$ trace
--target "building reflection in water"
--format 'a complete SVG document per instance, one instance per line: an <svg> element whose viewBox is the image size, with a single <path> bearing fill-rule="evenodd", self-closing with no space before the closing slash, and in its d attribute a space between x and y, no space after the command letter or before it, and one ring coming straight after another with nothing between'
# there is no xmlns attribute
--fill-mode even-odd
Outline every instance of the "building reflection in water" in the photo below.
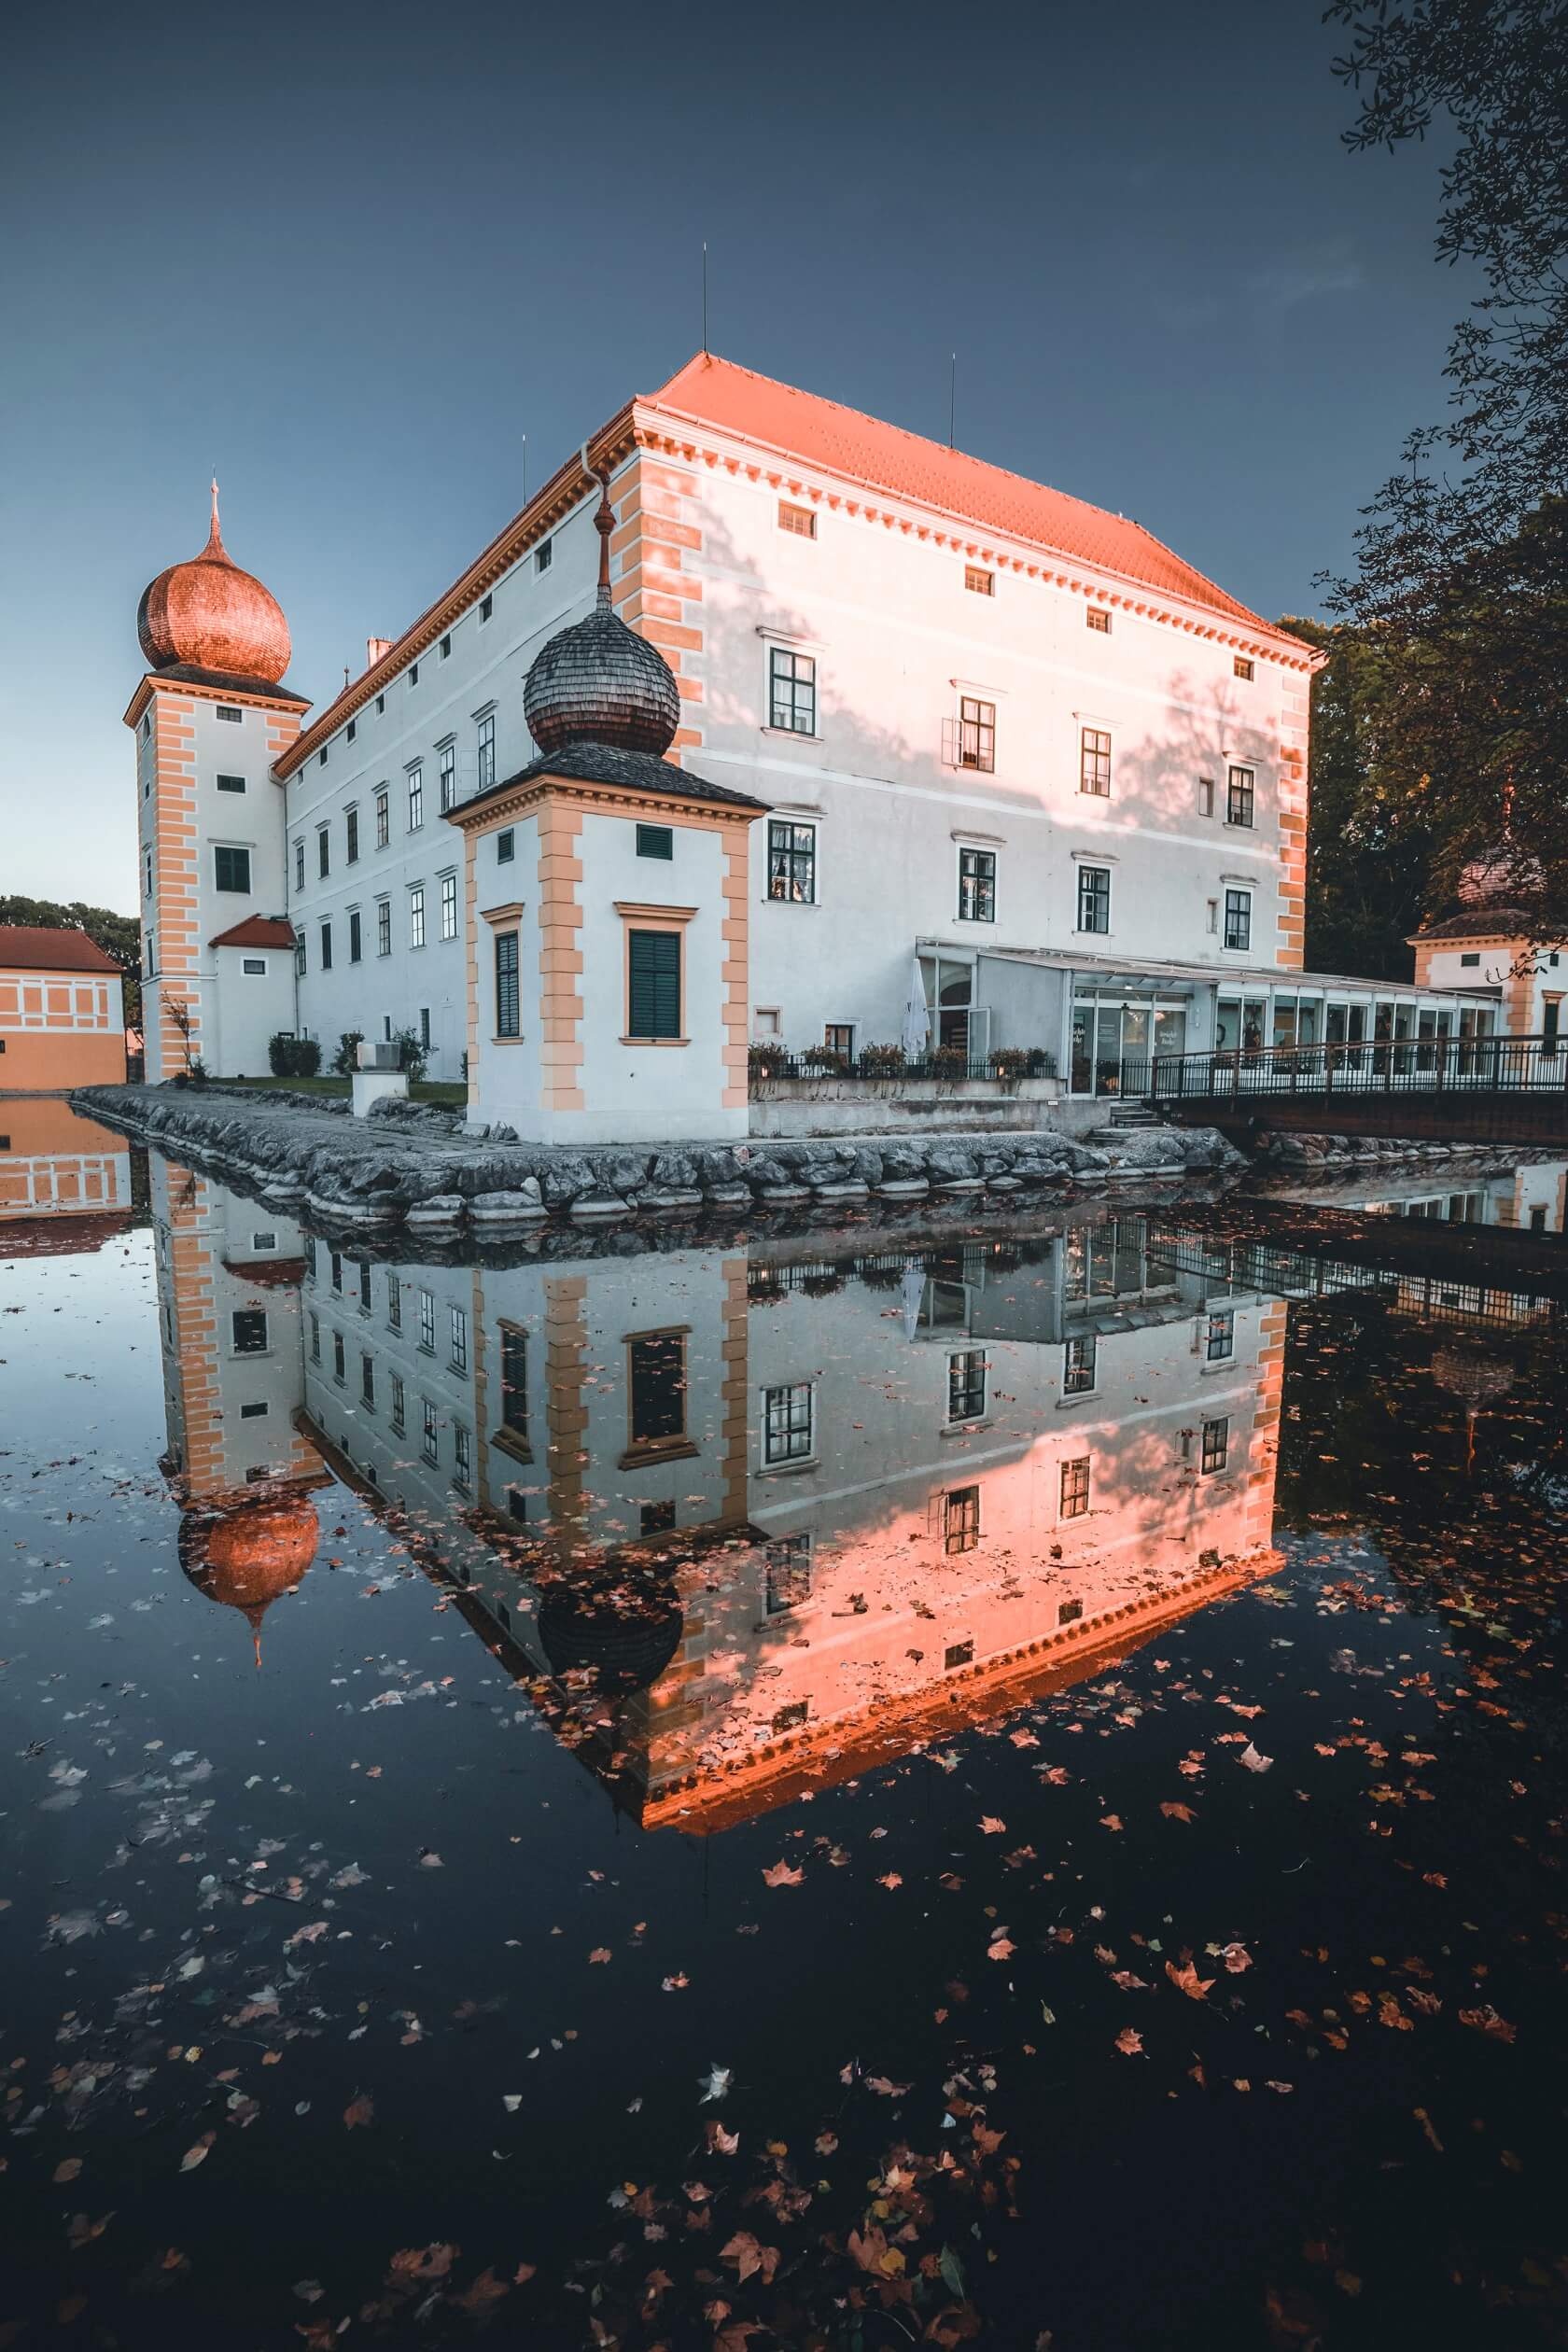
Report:
<svg viewBox="0 0 1568 2352"><path fill-rule="evenodd" d="M75 1113L62 1098L43 1095L0 1095L0 1239L7 1253L39 1255L89 1253L131 1228L133 1217L131 1145L125 1137Z"/></svg>
<svg viewBox="0 0 1568 2352"><path fill-rule="evenodd" d="M382 1511L554 1725L646 1824L717 1827L1076 1678L1268 1564L1286 1307L1209 1263L1188 1266L1144 1219L1034 1220L988 1237L875 1254L803 1255L804 1244L463 1267L361 1259L186 1170L156 1162L153 1183L172 1480L189 1515L180 1554L194 1583L252 1619L307 1570L318 1536L311 1493L334 1469Z"/></svg>

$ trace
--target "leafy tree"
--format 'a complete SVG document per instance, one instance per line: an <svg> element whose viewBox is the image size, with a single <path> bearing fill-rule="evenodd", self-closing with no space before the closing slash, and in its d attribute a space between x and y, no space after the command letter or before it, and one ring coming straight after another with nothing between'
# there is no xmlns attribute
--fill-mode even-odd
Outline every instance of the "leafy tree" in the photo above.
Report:
<svg viewBox="0 0 1568 2352"><path fill-rule="evenodd" d="M1508 845L1533 861L1542 936L1558 936L1568 915L1568 718L1561 688L1568 469L1568 0L1431 0L1393 11L1384 0L1331 0L1326 19L1351 29L1351 44L1334 69L1357 94L1358 111L1345 140L1352 151L1398 147L1443 123L1455 142L1441 175L1437 257L1478 268L1485 289L1455 330L1449 357L1449 414L1409 436L1402 468L1365 509L1356 577L1334 583L1333 609L1372 633L1394 690L1381 787L1407 802L1424 803L1435 843L1428 903L1446 903L1467 860Z"/></svg>
<svg viewBox="0 0 1568 2352"><path fill-rule="evenodd" d="M127 1025L139 1028L141 1019L140 927L136 918L78 902L60 903L12 894L0 896L0 925L75 930L84 932L119 965L124 978L124 1003Z"/></svg>

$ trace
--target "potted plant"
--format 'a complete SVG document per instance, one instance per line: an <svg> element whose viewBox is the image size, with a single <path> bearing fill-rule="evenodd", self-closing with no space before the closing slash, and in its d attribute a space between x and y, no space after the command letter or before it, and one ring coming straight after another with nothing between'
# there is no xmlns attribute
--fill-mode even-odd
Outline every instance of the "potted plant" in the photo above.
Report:
<svg viewBox="0 0 1568 2352"><path fill-rule="evenodd" d="M860 1071L862 1077L886 1078L897 1077L904 1071L907 1058L903 1045L895 1044L872 1044L863 1048L860 1057Z"/></svg>
<svg viewBox="0 0 1568 2352"><path fill-rule="evenodd" d="M765 1039L750 1043L748 1052L749 1075L751 1080L777 1078L784 1073L788 1057L783 1043L777 1039Z"/></svg>
<svg viewBox="0 0 1568 2352"><path fill-rule="evenodd" d="M847 1057L838 1050L823 1044L809 1047L799 1057L803 1067L818 1074L847 1074L849 1068Z"/></svg>
<svg viewBox="0 0 1568 2352"><path fill-rule="evenodd" d="M929 1064L931 1073L937 1078L949 1081L964 1078L968 1073L969 1060L966 1049L953 1044L941 1044L930 1054Z"/></svg>

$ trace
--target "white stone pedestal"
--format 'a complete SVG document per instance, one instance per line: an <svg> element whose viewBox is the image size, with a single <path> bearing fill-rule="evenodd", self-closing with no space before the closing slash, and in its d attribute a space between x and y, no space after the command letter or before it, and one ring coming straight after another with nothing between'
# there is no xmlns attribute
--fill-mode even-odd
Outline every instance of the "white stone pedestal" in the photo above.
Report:
<svg viewBox="0 0 1568 2352"><path fill-rule="evenodd" d="M390 1098L407 1099L409 1093L408 1073L399 1071L372 1070L356 1070L351 1076L353 1116L362 1119L369 1116L371 1104L378 1100Z"/></svg>

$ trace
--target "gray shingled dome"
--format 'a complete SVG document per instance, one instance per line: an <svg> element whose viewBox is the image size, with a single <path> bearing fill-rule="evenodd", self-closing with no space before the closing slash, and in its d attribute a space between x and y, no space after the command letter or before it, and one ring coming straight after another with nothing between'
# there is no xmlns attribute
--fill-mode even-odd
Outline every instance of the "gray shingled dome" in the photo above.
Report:
<svg viewBox="0 0 1568 2352"><path fill-rule="evenodd" d="M616 618L604 593L594 612L584 621L565 629L545 645L531 666L525 684L524 711L532 736L546 754L581 741L660 755L668 749L679 722L679 697L674 675L657 650Z"/></svg>

